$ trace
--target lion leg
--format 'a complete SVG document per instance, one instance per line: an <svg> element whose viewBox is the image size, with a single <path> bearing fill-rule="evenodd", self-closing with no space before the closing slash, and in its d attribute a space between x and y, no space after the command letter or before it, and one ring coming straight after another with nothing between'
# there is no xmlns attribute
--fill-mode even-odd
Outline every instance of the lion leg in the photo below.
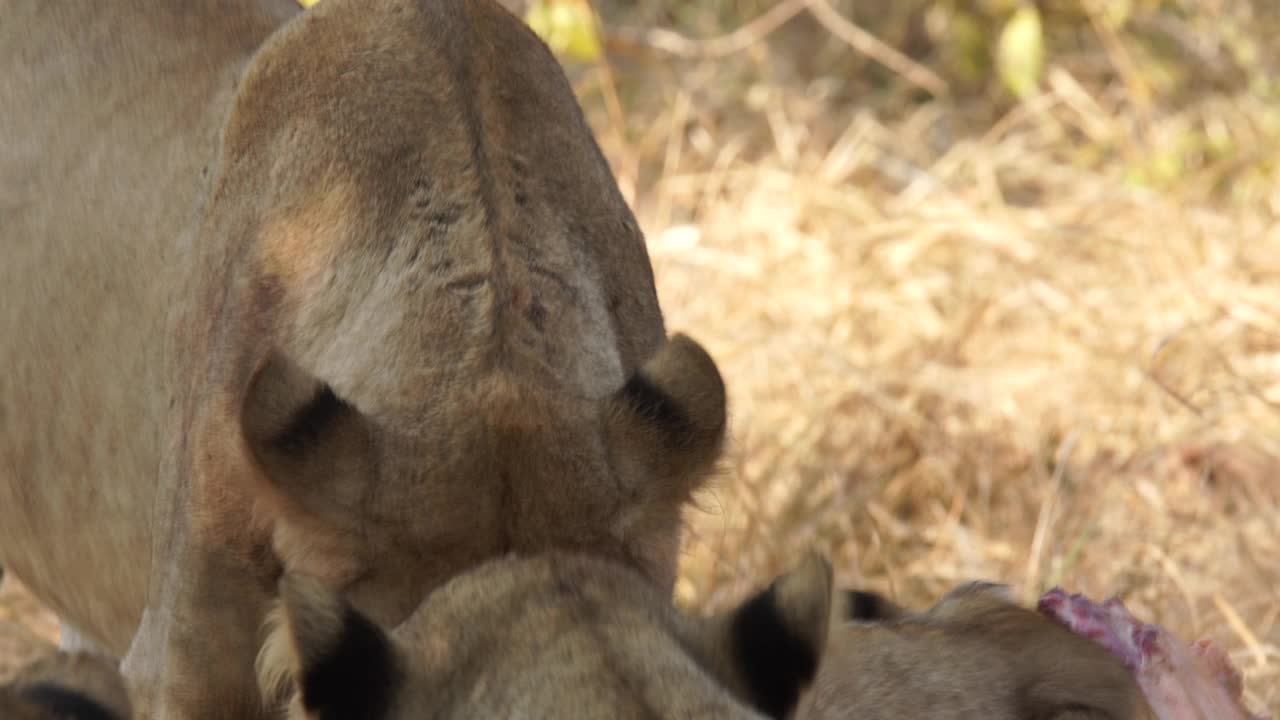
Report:
<svg viewBox="0 0 1280 720"><path fill-rule="evenodd" d="M138 630L120 668L132 692L136 720L217 720L221 719L266 720L268 716L261 701L254 669L263 621L271 600L256 576L227 557L186 547L169 556L167 577L158 578Z"/></svg>

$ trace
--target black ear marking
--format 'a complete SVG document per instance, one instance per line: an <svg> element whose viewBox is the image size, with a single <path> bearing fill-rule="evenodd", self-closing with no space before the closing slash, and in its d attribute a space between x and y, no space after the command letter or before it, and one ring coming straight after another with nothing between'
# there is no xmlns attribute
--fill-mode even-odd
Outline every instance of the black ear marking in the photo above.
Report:
<svg viewBox="0 0 1280 720"><path fill-rule="evenodd" d="M693 434L695 429L689 414L664 391L640 371L636 371L622 389L621 395L636 414L647 421L662 428L671 438L684 438Z"/></svg>
<svg viewBox="0 0 1280 720"><path fill-rule="evenodd" d="M319 387L314 395L294 416L283 431L272 441L272 445L279 451L289 454L295 454L317 443L324 430L331 425L336 418L350 409L349 405L335 394L327 384Z"/></svg>
<svg viewBox="0 0 1280 720"><path fill-rule="evenodd" d="M300 686L304 706L322 720L346 720L352 718L375 720L387 716L399 681L398 672L389 641L380 628L355 610L346 608L341 634L333 648L305 669Z"/></svg>
<svg viewBox="0 0 1280 720"><path fill-rule="evenodd" d="M19 694L24 700L49 712L52 716L68 720L123 720L95 700L75 690L48 683L36 683L23 688Z"/></svg>
<svg viewBox="0 0 1280 720"><path fill-rule="evenodd" d="M846 607L845 620L856 621L878 621L895 619L899 614L897 607L881 595L870 591L849 590L845 592Z"/></svg>
<svg viewBox="0 0 1280 720"><path fill-rule="evenodd" d="M773 585L746 602L735 614L732 621L732 633L737 662L755 706L768 716L781 719L797 704L802 689L811 683L816 673L820 650L802 638L786 623L777 606Z"/></svg>

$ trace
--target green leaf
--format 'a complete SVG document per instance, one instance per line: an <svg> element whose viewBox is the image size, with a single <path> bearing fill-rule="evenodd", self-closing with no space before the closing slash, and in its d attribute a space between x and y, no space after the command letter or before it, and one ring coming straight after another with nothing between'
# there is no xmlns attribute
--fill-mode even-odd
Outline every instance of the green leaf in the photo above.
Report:
<svg viewBox="0 0 1280 720"><path fill-rule="evenodd" d="M1002 29L997 48L997 65L1001 79L1009 91L1016 97L1023 100L1034 94L1038 87L1044 64L1044 38L1040 15L1033 4L1024 4L1014 12Z"/></svg>
<svg viewBox="0 0 1280 720"><path fill-rule="evenodd" d="M556 54L582 61L592 61L598 59L601 53L601 43L596 30L591 9L585 0L535 0L527 10L525 20Z"/></svg>

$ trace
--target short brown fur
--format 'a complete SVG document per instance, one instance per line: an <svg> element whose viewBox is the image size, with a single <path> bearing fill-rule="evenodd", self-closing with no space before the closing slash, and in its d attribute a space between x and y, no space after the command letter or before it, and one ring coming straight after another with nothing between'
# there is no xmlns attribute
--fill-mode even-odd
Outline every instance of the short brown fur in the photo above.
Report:
<svg viewBox="0 0 1280 720"><path fill-rule="evenodd" d="M1011 602L1003 586L979 582L959 586L923 614L889 604L887 619L834 624L813 692L806 698L798 717L804 720L886 720L902 718L926 718L930 720L1155 720L1129 670L1100 645L1073 633L1036 612Z"/></svg>
<svg viewBox="0 0 1280 720"><path fill-rule="evenodd" d="M655 720L662 718L765 720L750 702L750 688L743 685L740 664L754 660L736 655L728 616L698 619L675 611L666 596L629 568L586 555L552 553L525 559L503 558L460 576L436 592L389 637L395 675L389 700L376 715L371 708L347 709L370 720L470 720L474 718L616 718L620 720ZM258 667L266 687L291 689L288 720L322 717L334 708L312 707L310 715L298 688L304 676L342 644L344 603L320 581L291 575L284 578L284 587ZM818 653L824 644L832 574L826 562L814 556L774 584L779 624Z"/></svg>

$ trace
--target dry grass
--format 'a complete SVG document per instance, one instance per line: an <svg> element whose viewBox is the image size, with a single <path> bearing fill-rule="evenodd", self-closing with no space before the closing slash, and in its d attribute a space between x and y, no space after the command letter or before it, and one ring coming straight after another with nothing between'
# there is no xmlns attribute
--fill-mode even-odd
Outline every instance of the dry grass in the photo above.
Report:
<svg viewBox="0 0 1280 720"><path fill-rule="evenodd" d="M621 133L595 98L610 81L586 72L578 82L625 188L634 186L669 324L702 339L720 363L731 393L734 445L725 475L694 514L678 600L698 608L717 608L781 571L811 545L831 552L842 583L881 589L911 603L926 603L956 582L981 576L1010 582L1028 602L1056 583L1097 596L1120 594L1135 613L1188 639L1208 635L1227 647L1245 675L1248 703L1280 712L1280 222L1280 187L1272 176L1275 138L1254 130L1274 108L1245 95L1211 96L1137 119L1122 96L1084 84L1064 66L1052 67L1044 96L985 123L992 107L977 100L908 105L893 98L862 105L834 100L822 81L771 80L777 48L696 62L649 58L645 70L612 71L630 123ZM1125 181L1137 159L1206 117L1239 128L1233 156L1188 169L1156 192Z"/></svg>
<svg viewBox="0 0 1280 720"><path fill-rule="evenodd" d="M681 603L715 609L776 574L812 545L830 551L842 583L884 590L907 602L925 603L958 581L978 577L1007 580L1029 601L1054 583L1097 596L1119 593L1136 613L1189 639L1207 634L1224 645L1244 672L1249 704L1280 715L1280 290L1280 186L1274 179L1275 138L1258 129L1276 109L1244 95L1219 94L1137 116L1123 96L1062 65L1052 67L1044 96L1003 116L977 100L910 105L892 88L856 105L827 80L782 72L797 51L739 33L701 61L654 55L576 74L588 113L646 229L668 323L703 340L720 363L731 393L734 442L726 471L695 514L678 592ZM1186 129L1212 121L1228 129L1238 148L1229 158L1188 169L1157 192L1125 182L1135 161Z"/></svg>

